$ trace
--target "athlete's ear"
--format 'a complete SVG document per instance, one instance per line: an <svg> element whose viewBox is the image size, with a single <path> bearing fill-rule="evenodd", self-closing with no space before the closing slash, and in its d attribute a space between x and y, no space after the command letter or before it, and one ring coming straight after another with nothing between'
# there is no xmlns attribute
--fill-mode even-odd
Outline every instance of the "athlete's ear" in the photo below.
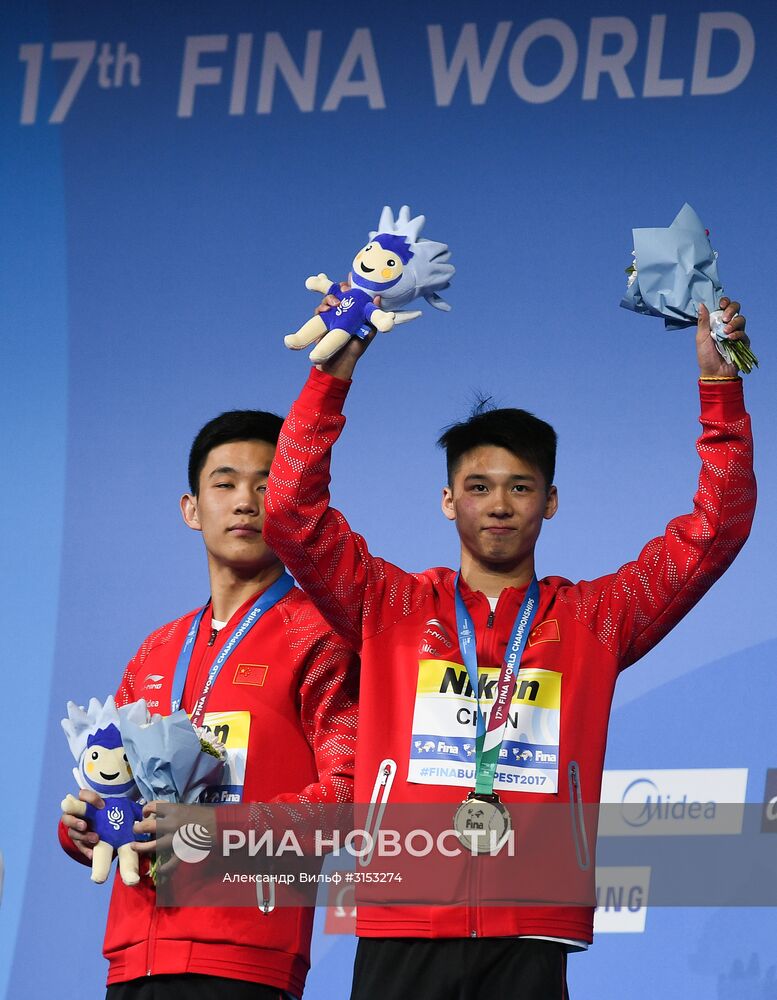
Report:
<svg viewBox="0 0 777 1000"><path fill-rule="evenodd" d="M202 531L202 528L199 519L198 512L197 499L191 494L186 493L181 498L180 503L180 507L183 519L187 526L194 530Z"/></svg>
<svg viewBox="0 0 777 1000"><path fill-rule="evenodd" d="M543 515L544 519L549 519L554 516L558 508L558 495L556 485L551 485L548 490L546 500L545 510Z"/></svg>
<svg viewBox="0 0 777 1000"><path fill-rule="evenodd" d="M455 507L452 489L448 486L444 486L442 493L441 508L443 513L446 518L452 521L455 521L456 517Z"/></svg>

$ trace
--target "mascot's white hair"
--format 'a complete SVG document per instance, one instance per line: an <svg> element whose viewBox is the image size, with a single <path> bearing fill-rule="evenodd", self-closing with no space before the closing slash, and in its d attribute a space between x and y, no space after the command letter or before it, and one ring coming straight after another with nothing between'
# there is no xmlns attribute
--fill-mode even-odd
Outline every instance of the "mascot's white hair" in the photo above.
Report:
<svg viewBox="0 0 777 1000"><path fill-rule="evenodd" d="M68 717L61 720L61 724L78 767L74 771L77 780L82 787L89 787L81 770L88 739L113 724L120 731L120 720L113 696L108 696L103 704L98 698L91 698L86 709L69 700L67 704ZM138 726L148 721L148 712L145 701L141 700L128 706L123 710Z"/></svg>
<svg viewBox="0 0 777 1000"><path fill-rule="evenodd" d="M401 207L395 220L391 207L383 207L377 230L370 232L371 241L383 233L404 238L412 255L396 285L381 293L381 309L393 311L421 296L436 308L449 312L451 306L441 298L438 292L448 288L456 267L449 263L450 255L449 245L419 237L420 232L426 220L422 214L411 219L409 206Z"/></svg>

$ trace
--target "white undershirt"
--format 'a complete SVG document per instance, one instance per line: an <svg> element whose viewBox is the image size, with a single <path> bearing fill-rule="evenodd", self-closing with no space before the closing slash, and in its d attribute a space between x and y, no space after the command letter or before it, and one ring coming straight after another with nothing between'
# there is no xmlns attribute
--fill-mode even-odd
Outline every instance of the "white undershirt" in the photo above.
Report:
<svg viewBox="0 0 777 1000"><path fill-rule="evenodd" d="M218 621L212 618L212 630L218 631L222 629L227 623L223 621Z"/></svg>

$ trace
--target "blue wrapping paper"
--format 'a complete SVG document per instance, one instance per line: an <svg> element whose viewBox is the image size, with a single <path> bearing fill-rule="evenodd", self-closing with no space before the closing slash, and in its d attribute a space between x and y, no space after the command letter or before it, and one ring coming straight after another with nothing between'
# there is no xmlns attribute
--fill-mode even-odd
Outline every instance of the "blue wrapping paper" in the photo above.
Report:
<svg viewBox="0 0 777 1000"><path fill-rule="evenodd" d="M663 317L667 329L680 329L696 324L699 303L704 304L711 312L718 309L723 290L718 273L716 255L711 246L708 234L694 210L686 203L669 227L633 229L636 278L630 284L620 306L640 314Z"/></svg>
<svg viewBox="0 0 777 1000"><path fill-rule="evenodd" d="M119 708L119 716L122 736L135 781L146 801L160 800L169 802L196 803L207 786L219 784L226 761L203 751L198 737L186 713L181 710L165 717L155 715L146 725L137 725L124 709Z"/></svg>

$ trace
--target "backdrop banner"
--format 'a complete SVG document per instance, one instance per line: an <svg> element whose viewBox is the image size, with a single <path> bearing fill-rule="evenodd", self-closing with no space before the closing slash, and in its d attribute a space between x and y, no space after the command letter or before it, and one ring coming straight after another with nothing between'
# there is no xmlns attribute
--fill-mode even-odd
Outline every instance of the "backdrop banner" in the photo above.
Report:
<svg viewBox="0 0 777 1000"><path fill-rule="evenodd" d="M690 510L697 474L698 399L693 334L621 309L635 228L667 226L687 201L709 229L725 294L741 299L761 368L744 380L754 426L761 507L749 543L726 575L661 645L620 679L611 726L604 786L616 829L606 862L596 874L597 938L589 953L569 958L571 995L723 999L776 995L774 916L757 892L696 906L651 906L651 867L691 821L703 857L724 858L729 810L750 803L745 842L756 859L777 827L773 709L777 644L771 577L777 532L770 510L777 487L772 265L776 207L777 20L772 7L757 0L697 0L671 5L561 0L395 3L388 8L233 0L171 4L34 0L5 4L0 42L1 299L2 631L9 649L3 671L6 759L22 763L22 780L0 805L0 996L33 1000L59 995L74 976L79 996L101 997L107 969L100 949L110 894L61 852L55 836L61 798L75 789L60 725L66 703L114 694L126 663L149 632L204 602L208 580L201 542L179 519L189 445L202 424L225 409L256 407L285 414L308 374L306 354L287 352L282 341L312 314L319 297L303 287L308 274L342 278L386 205L426 216L424 235L450 244L455 271L448 315L422 304L423 317L378 337L358 370L334 464L333 500L376 553L410 570L457 563L457 538L437 507L446 472L435 439L482 396L539 414L559 430L559 515L545 526L538 550L537 574L590 580L631 560L671 517ZM318 909L307 1000L348 997L353 957L353 884L330 884L329 908Z"/></svg>

